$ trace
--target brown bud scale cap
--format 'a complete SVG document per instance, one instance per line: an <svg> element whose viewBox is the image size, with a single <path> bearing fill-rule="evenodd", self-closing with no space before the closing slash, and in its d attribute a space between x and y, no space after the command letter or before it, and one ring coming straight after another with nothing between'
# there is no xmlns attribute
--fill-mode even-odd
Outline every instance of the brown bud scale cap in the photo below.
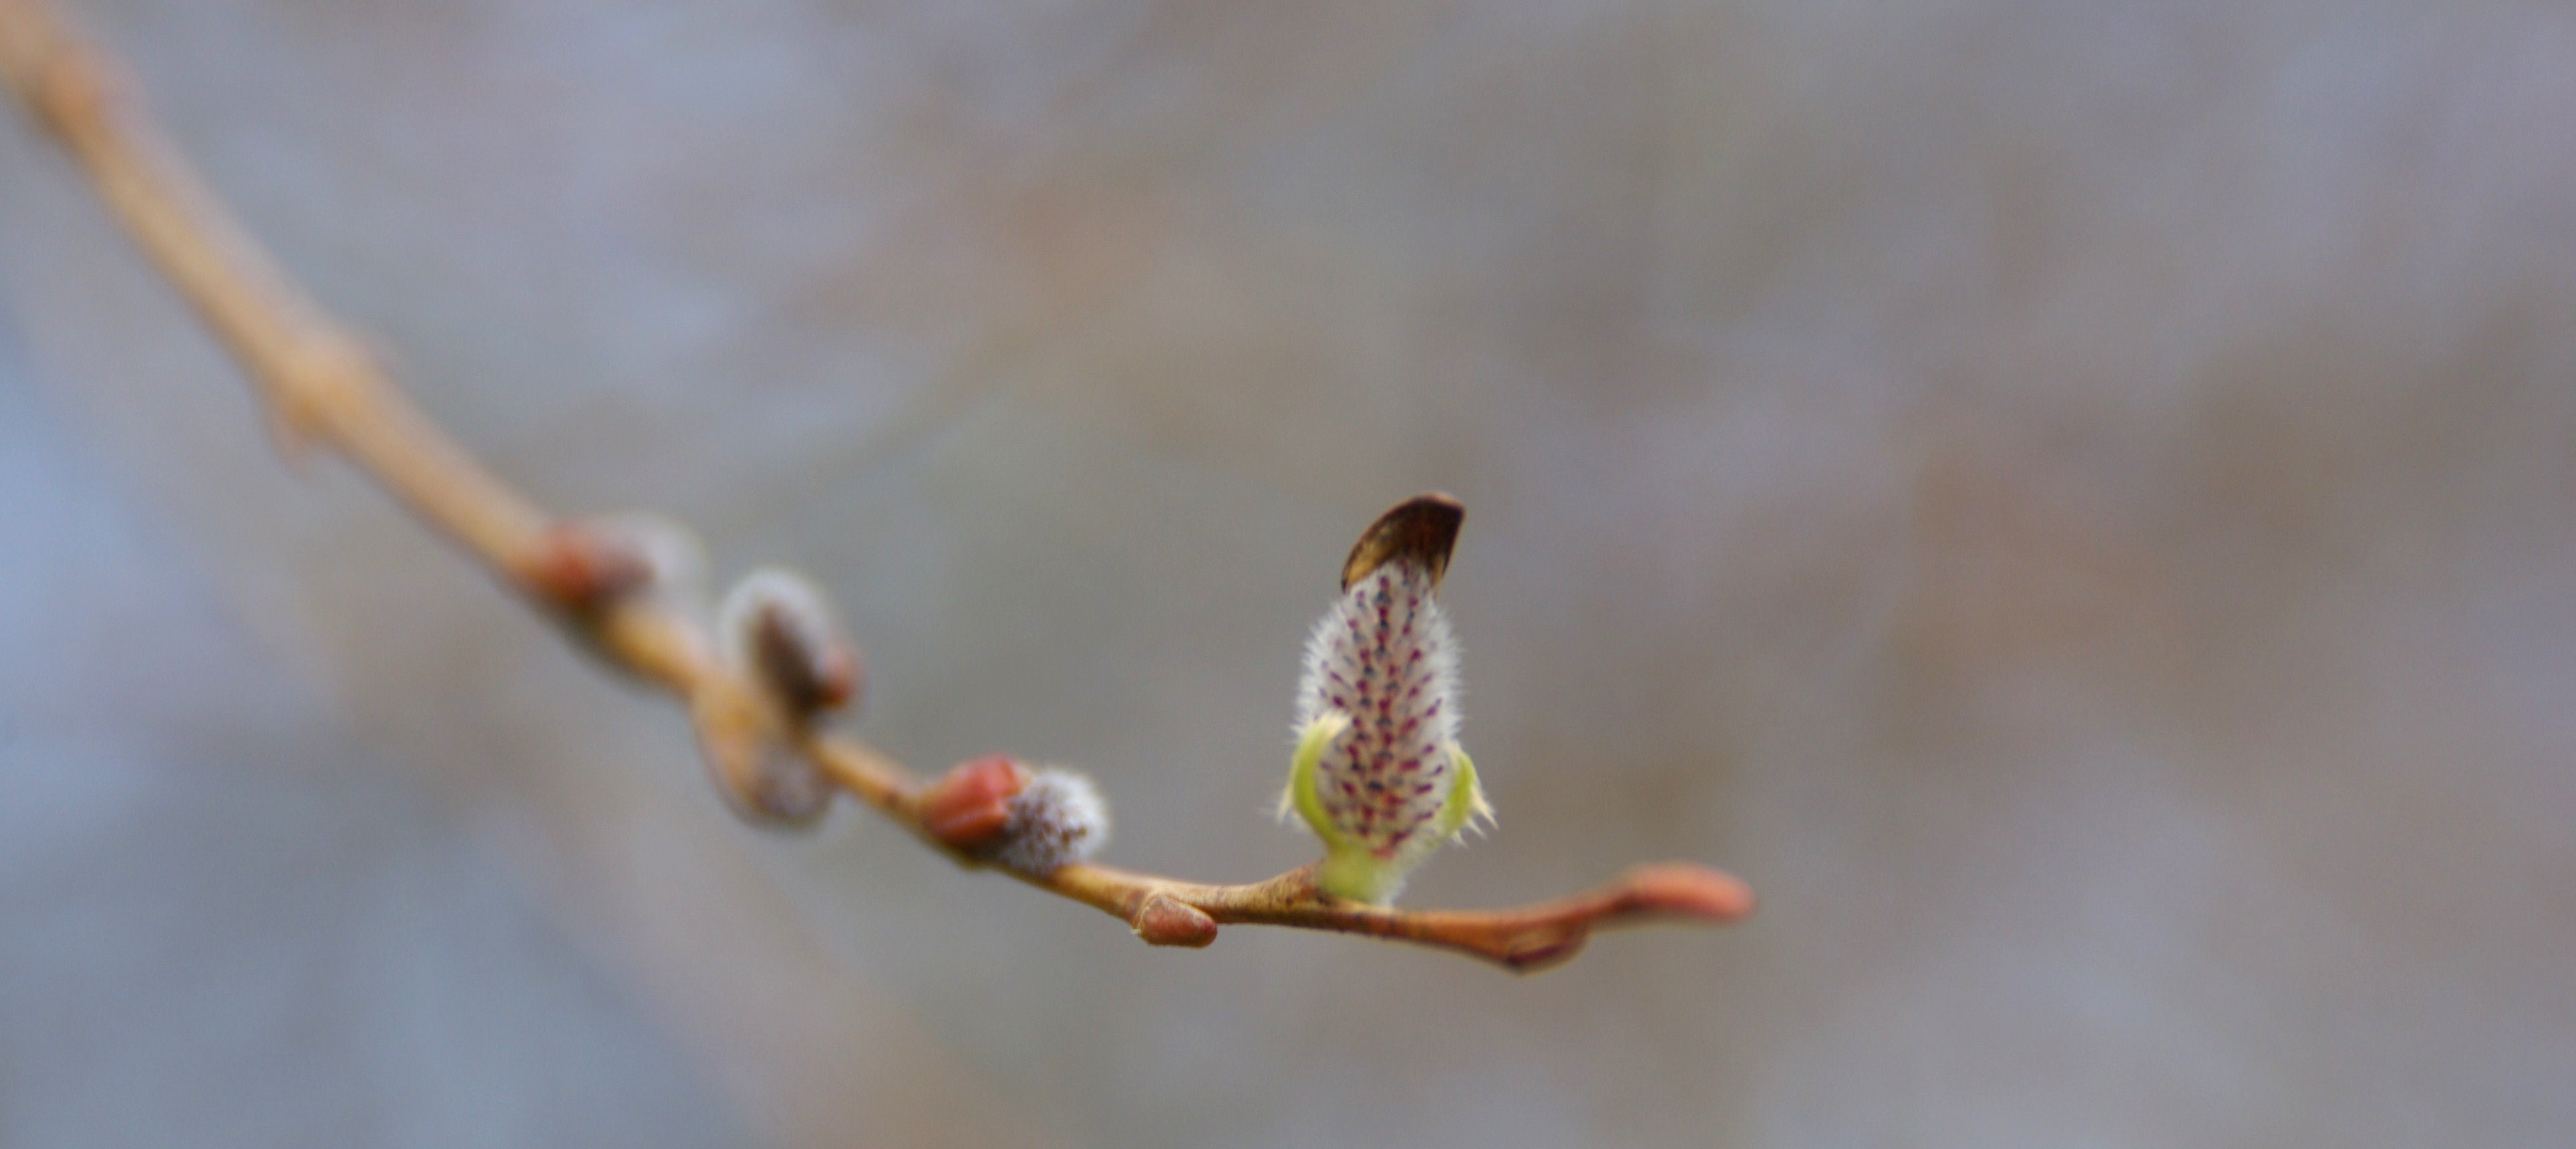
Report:
<svg viewBox="0 0 2576 1149"><path fill-rule="evenodd" d="M1365 530L1345 560L1341 581L1343 591L1391 561L1407 558L1428 573L1431 585L1436 588L1442 578L1463 519L1463 505L1455 498L1443 492L1427 492L1403 501L1381 515Z"/></svg>

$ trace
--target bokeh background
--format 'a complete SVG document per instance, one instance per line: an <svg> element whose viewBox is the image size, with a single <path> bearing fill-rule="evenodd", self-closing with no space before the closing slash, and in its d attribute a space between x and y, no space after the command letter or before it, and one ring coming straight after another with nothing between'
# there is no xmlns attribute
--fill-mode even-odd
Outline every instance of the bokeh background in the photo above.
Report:
<svg viewBox="0 0 2576 1149"><path fill-rule="evenodd" d="M1518 980L1439 954L1245 927L1198 954L1149 951L1095 912L952 867L856 812L784 838L732 824L705 789L680 716L589 663L337 463L281 467L234 372L20 114L0 130L0 1144L70 1145L1989 1146L2569 1145L2576 1134L2576 18L2560 6L2475 0L1239 3L688 0L88 0L73 5L260 237L382 349L419 400L506 475L562 509L661 508L700 525L722 573L786 560L835 592L875 672L861 733L920 765L1004 750L1091 768L1116 802L1115 862L1241 880L1304 860L1309 843L1263 816L1284 768L1297 648L1356 529L1399 496L1444 487L1471 508L1447 595L1465 643L1469 733L1502 831L1425 869L1409 901L1498 904L1592 883L1632 860L1691 857L1743 872L1766 900L1741 928L1609 934L1564 970Z"/></svg>

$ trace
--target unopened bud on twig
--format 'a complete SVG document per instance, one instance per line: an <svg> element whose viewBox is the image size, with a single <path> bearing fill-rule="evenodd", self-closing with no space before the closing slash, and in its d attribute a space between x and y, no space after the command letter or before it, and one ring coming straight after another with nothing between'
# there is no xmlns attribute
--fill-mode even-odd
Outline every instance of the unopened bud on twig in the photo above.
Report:
<svg viewBox="0 0 2576 1149"><path fill-rule="evenodd" d="M718 612L716 626L723 653L734 669L759 685L790 719L802 720L817 712L842 707L858 696L863 680L862 666L853 646L842 637L824 594L804 577L783 569L767 568L748 575L727 594Z"/></svg>
<svg viewBox="0 0 2576 1149"><path fill-rule="evenodd" d="M705 562L700 544L685 526L653 514L627 514L561 522L549 526L519 565L519 577L540 596L572 611L594 611L635 594L653 593L693 607L703 596Z"/></svg>
<svg viewBox="0 0 2576 1149"><path fill-rule="evenodd" d="M1106 843L1110 828L1107 804L1087 775L1060 767L1033 769L1004 757L989 757L960 764L931 785L918 802L923 828L936 840L973 857L1029 876L1043 876L1065 865L1088 860Z"/></svg>
<svg viewBox="0 0 2576 1149"><path fill-rule="evenodd" d="M1203 948L1214 941L1218 931L1217 923L1210 915L1165 893L1157 892L1149 895L1136 914L1131 927L1141 939L1152 945Z"/></svg>

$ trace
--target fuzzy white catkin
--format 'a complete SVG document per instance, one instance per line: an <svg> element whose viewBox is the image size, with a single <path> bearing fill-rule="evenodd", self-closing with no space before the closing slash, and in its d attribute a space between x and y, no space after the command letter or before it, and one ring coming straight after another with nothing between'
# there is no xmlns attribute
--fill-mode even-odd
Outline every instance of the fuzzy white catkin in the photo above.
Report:
<svg viewBox="0 0 2576 1149"><path fill-rule="evenodd" d="M1435 595L1434 577L1419 564L1391 561L1352 584L1317 623L1307 645L1295 712L1299 730L1332 711L1349 716L1352 727L1323 751L1315 777L1316 795L1337 833L1401 864L1437 847L1443 836L1433 832L1460 774L1452 759L1458 731L1460 687L1454 638Z"/></svg>
<svg viewBox="0 0 2576 1149"><path fill-rule="evenodd" d="M993 863L1030 876L1043 876L1064 865L1089 860L1106 844L1110 830L1108 805L1090 778L1074 770L1049 766L1035 771L1017 795L1008 800L1009 818L1000 836L1001 845L992 856Z"/></svg>

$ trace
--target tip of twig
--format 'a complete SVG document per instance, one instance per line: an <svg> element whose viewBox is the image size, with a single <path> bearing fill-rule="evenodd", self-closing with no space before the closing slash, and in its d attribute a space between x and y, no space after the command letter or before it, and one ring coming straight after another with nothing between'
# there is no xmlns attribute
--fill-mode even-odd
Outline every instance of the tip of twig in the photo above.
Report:
<svg viewBox="0 0 2576 1149"><path fill-rule="evenodd" d="M1482 953L1517 973L1536 972L1562 964L1578 954L1595 930L1660 921L1674 921L1719 924L1739 920L1752 912L1756 899L1747 884L1733 875L1694 863L1668 862L1634 867L1608 886L1498 931L1500 938Z"/></svg>
<svg viewBox="0 0 2576 1149"><path fill-rule="evenodd" d="M1463 504L1444 492L1429 492L1409 498L1386 511L1365 530L1347 557L1340 582L1344 590L1392 560L1412 560L1427 570L1435 587L1442 578L1463 519Z"/></svg>
<svg viewBox="0 0 2576 1149"><path fill-rule="evenodd" d="M1628 914L1691 918L1711 922L1729 922L1749 915L1756 906L1754 894L1744 881L1728 873L1692 863L1670 862L1637 866L1625 874L1622 910Z"/></svg>

